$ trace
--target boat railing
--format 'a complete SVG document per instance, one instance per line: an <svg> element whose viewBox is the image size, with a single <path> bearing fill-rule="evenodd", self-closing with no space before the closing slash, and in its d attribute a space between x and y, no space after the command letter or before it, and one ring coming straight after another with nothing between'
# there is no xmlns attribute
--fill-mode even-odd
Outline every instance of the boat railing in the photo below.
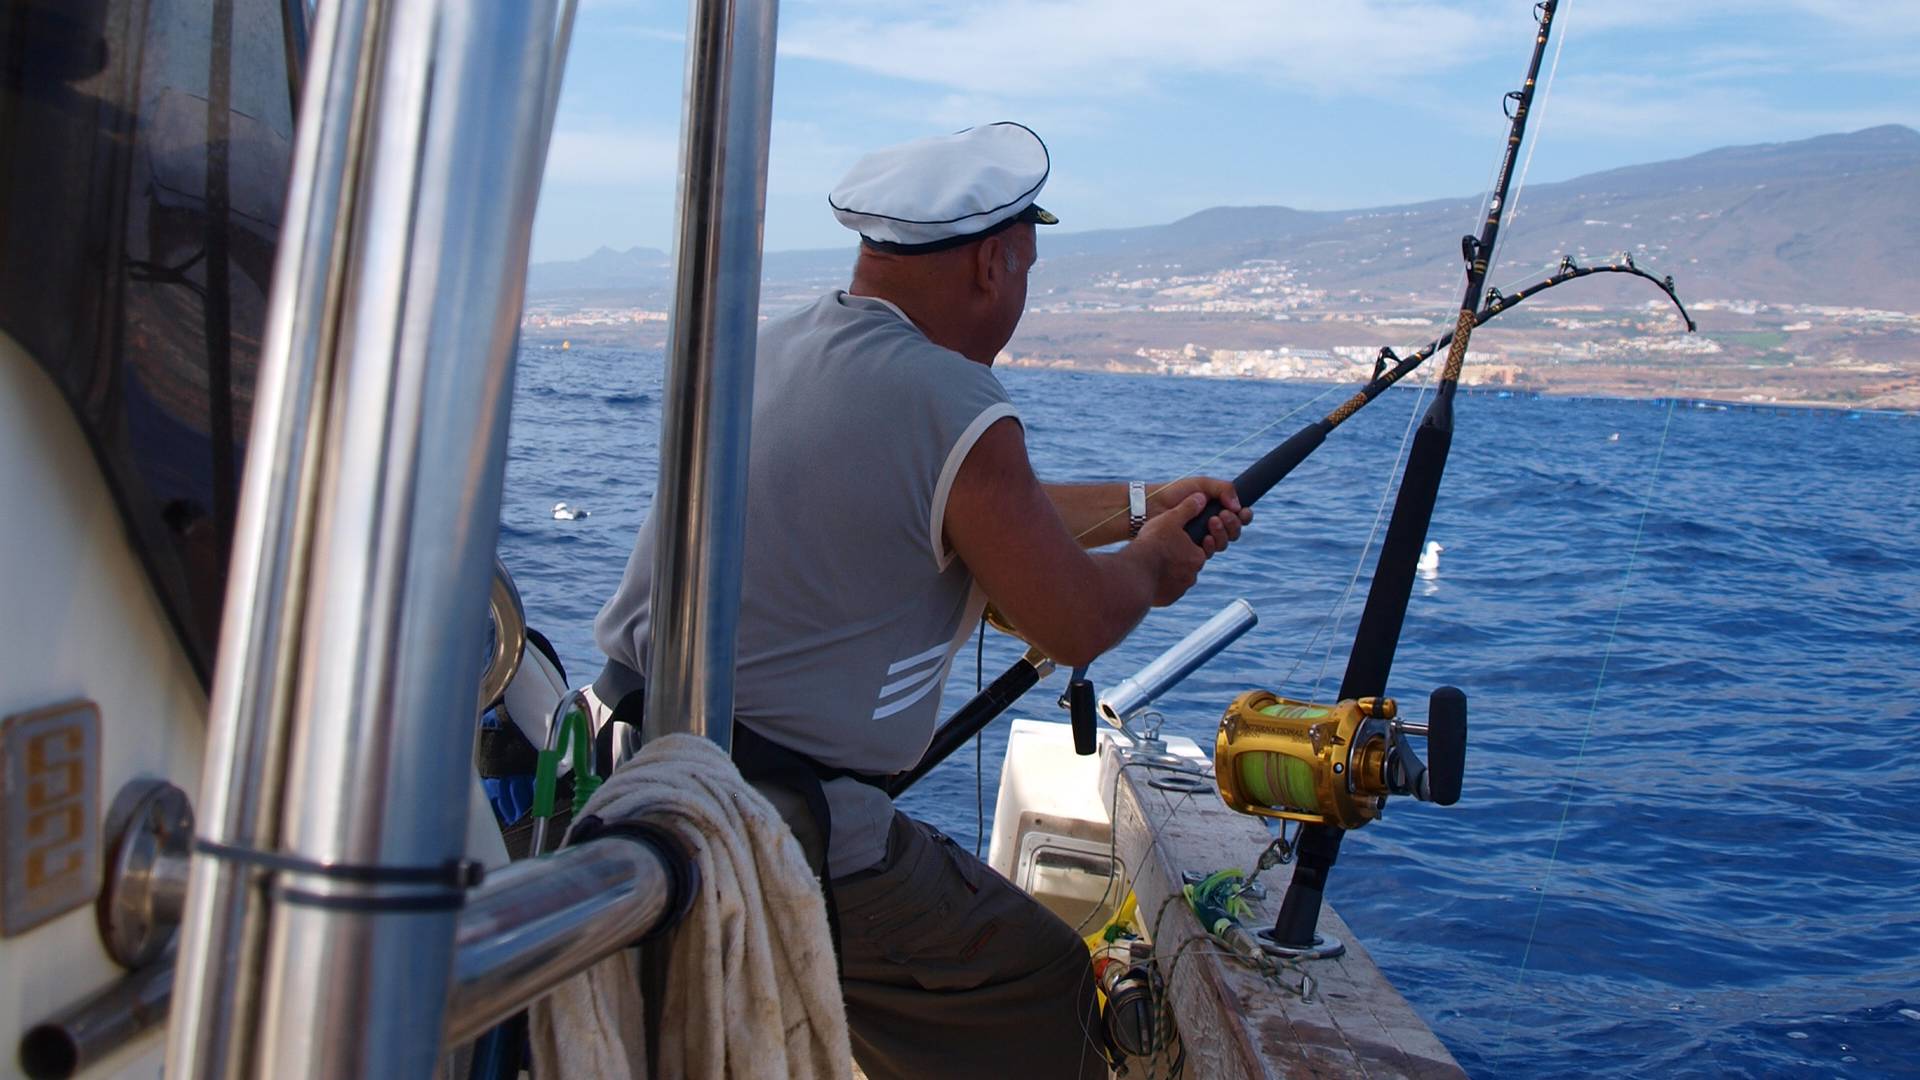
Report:
<svg viewBox="0 0 1920 1080"><path fill-rule="evenodd" d="M443 1038L428 1042L449 1047L472 1040L564 980L633 942L670 925L690 901L691 870L684 853L625 834L570 847L537 859L522 860L491 874L467 895L456 921L454 956ZM16 1058L29 1077L67 1077L99 1063L170 1014L179 972L171 960L145 966L27 1031Z"/></svg>
<svg viewBox="0 0 1920 1080"><path fill-rule="evenodd" d="M489 5L450 0L336 0L314 11L295 135L292 177L262 347L250 465L244 478L211 712L202 808L173 987L169 1076L427 1075L447 1040L470 1036L672 916L683 868L654 844L612 836L500 870L479 885L463 850L472 761L450 748L470 744L482 657L462 629L482 625L499 516L518 318L534 210L571 18L551 0ZM729 744L739 565L777 6L774 0L695 0L690 21L673 314L656 504L677 510L661 529L650 736L683 729Z"/></svg>

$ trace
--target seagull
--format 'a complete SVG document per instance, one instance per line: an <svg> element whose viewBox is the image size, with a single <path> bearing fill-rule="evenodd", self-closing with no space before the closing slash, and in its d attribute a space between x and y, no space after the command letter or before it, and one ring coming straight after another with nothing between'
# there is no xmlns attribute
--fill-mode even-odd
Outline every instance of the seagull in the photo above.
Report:
<svg viewBox="0 0 1920 1080"><path fill-rule="evenodd" d="M1420 577L1427 580L1434 580L1438 575L1440 553L1445 550L1444 546L1435 541L1428 540L1416 566L1417 572Z"/></svg>
<svg viewBox="0 0 1920 1080"><path fill-rule="evenodd" d="M589 510L570 508L566 502L558 502L553 506L552 517L556 520L569 521L587 518L591 515Z"/></svg>

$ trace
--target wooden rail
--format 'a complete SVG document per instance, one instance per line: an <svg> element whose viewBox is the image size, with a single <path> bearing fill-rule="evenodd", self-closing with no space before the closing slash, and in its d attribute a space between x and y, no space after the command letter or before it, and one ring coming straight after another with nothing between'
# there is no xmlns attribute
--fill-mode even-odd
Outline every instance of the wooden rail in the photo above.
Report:
<svg viewBox="0 0 1920 1080"><path fill-rule="evenodd" d="M1183 885L1183 872L1239 867L1250 871L1269 834L1256 820L1228 810L1211 790L1188 796L1153 788L1149 770L1125 769L1116 800L1114 825L1124 865L1138 870L1134 886L1143 923L1151 934L1157 917L1156 956L1180 958L1170 965L1172 1008L1187 1051L1186 1076L1224 1080L1299 1077L1451 1079L1466 1076L1451 1054L1374 964L1369 954L1330 906L1322 909L1320 931L1337 936L1348 948L1342 957L1304 963L1316 986L1311 1001L1275 987L1243 963L1204 942L1186 943L1206 936L1184 901L1171 898ZM1261 875L1268 899L1251 901L1256 913L1253 928L1271 924L1292 869L1281 865Z"/></svg>

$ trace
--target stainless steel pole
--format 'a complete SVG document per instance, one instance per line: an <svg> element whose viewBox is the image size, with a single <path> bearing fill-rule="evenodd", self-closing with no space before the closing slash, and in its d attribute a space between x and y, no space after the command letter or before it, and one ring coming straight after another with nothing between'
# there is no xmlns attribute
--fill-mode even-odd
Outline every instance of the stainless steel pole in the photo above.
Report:
<svg viewBox="0 0 1920 1080"><path fill-rule="evenodd" d="M668 914L672 893L670 877L659 853L649 846L626 838L605 838L513 864L491 875L459 914L454 982L447 1012L445 1045L452 1046L475 1038L496 1023L516 1013L563 980L583 971L652 930Z"/></svg>
<svg viewBox="0 0 1920 1080"><path fill-rule="evenodd" d="M675 913L685 881L668 868L666 855L648 843L622 836L585 843L540 859L522 860L495 874L471 894L458 916L455 968L444 1042L449 1048L468 1041L523 1008L552 987L638 940ZM113 985L34 1026L21 1041L17 1060L29 1076L70 1076L106 1058L168 1017L176 981L173 963L164 960L135 971Z"/></svg>
<svg viewBox="0 0 1920 1080"><path fill-rule="evenodd" d="M299 207L314 219L336 218L328 277L317 309L333 332L323 363L332 366L302 502L311 540L287 576L300 611L271 654L287 722L284 808L275 859L253 1051L188 1057L190 1073L276 1076L427 1075L439 1052L462 882L454 870L463 852L473 695L483 657L474 648L496 536L515 330L524 275L553 26L553 2L471 5L449 0L347 0L322 6L314 53L337 54L313 68L301 128L329 123L328 104L354 121L347 141L358 155L339 176L315 176L311 158L295 159L301 184L329 185L334 198ZM202 957L198 980L223 977L212 957ZM287 477L277 474L258 482L277 498ZM244 875L249 853L224 858Z"/></svg>
<svg viewBox="0 0 1920 1080"><path fill-rule="evenodd" d="M1208 662L1258 623L1257 613L1245 599L1236 599L1145 666L1101 695L1098 704L1101 714L1111 723L1124 729L1127 721Z"/></svg>
<svg viewBox="0 0 1920 1080"><path fill-rule="evenodd" d="M208 742L199 809L200 837L229 850L272 849L277 843L286 731L306 596L305 571L313 540L313 505L322 433L327 426L339 315L336 288L356 198L348 179L359 172L367 149L361 138L369 102L358 90L372 8L371 0L339 0L326 6L314 29L294 143L292 174L263 335L248 467L243 474L217 664L211 694ZM193 860L178 958L167 1073L175 1077L237 1076L250 1073L266 903L253 866L205 852Z"/></svg>
<svg viewBox="0 0 1920 1080"><path fill-rule="evenodd" d="M695 0L690 17L676 250L676 294L671 316L660 448L660 477L655 503L660 518L651 597L652 639L644 736L648 738L681 731L704 735L729 750L748 450L777 18L777 0Z"/></svg>

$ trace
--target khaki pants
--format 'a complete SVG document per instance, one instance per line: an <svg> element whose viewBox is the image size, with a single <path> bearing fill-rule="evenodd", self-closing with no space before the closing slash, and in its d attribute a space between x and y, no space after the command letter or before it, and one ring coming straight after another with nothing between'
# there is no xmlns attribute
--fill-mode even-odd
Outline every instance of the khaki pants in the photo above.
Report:
<svg viewBox="0 0 1920 1080"><path fill-rule="evenodd" d="M843 990L855 1059L870 1078L1105 1078L1106 1063L1095 1047L1099 1028L1088 952L1073 929L990 868L932 828L896 812L891 827L886 858L880 865L833 882L842 932Z"/></svg>

